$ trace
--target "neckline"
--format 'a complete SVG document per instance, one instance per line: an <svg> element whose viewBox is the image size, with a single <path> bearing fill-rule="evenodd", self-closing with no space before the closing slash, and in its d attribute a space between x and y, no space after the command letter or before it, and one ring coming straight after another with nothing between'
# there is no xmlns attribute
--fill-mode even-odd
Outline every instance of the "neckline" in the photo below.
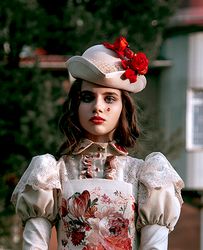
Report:
<svg viewBox="0 0 203 250"><path fill-rule="evenodd" d="M108 147L112 148L118 153L121 155L128 155L128 152L125 147L124 147L120 145L114 141L107 142L103 143L99 142L94 142L86 138L82 139L81 140L74 150L73 150L72 154L74 155L78 155L82 153L84 151L89 148L93 145L95 145L101 147L103 150L108 151Z"/></svg>

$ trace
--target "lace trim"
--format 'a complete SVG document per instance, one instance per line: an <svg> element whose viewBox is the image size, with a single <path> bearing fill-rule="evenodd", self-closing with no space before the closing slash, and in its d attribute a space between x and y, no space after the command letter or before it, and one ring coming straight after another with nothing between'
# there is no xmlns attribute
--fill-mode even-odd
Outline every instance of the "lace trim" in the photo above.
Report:
<svg viewBox="0 0 203 250"><path fill-rule="evenodd" d="M124 181L128 182L129 183L134 184L138 182L138 179L137 174L140 167L143 163L143 160L135 159L137 158L127 157L123 157L124 160L125 158L125 163L122 164L125 164L125 168ZM120 163L120 159L119 157L119 161Z"/></svg>
<svg viewBox="0 0 203 250"><path fill-rule="evenodd" d="M177 197L181 205L183 202L181 195L181 190L184 186L184 183L180 177L177 173L163 154L159 153L151 153L151 154L147 156L142 168L139 174L139 179L142 184L143 184L141 189L139 190L144 194L141 202L143 203L146 198L146 192L148 192L148 197L149 197L152 190L155 189L159 189L167 186L172 184L173 183L175 190L176 197ZM143 187L144 184L146 188Z"/></svg>
<svg viewBox="0 0 203 250"><path fill-rule="evenodd" d="M124 157L120 158L119 156L119 162L120 164L120 159L124 159L125 159L125 163L124 160L122 164L126 164L124 166L125 171L124 172L124 178L123 178L125 182L130 183L131 183L133 188L134 192L135 203L138 203L138 185L139 181L137 175L138 171L140 167L143 163L143 160L138 159L134 158L130 157Z"/></svg>
<svg viewBox="0 0 203 250"><path fill-rule="evenodd" d="M48 154L43 155L34 157L33 158L30 164L27 169L24 173L16 187L12 195L11 200L15 205L16 203L18 194L22 193L25 189L26 185L31 185L34 190L38 190L42 189L46 190L55 189L61 189L61 187L59 175L59 169L56 165L60 163L60 160L57 164L57 162L53 156L49 154Z"/></svg>
<svg viewBox="0 0 203 250"><path fill-rule="evenodd" d="M176 183L175 184L175 192L176 196L178 199L180 203L180 205L182 205L184 201L183 201L181 193L181 189L184 188L184 182L181 180Z"/></svg>

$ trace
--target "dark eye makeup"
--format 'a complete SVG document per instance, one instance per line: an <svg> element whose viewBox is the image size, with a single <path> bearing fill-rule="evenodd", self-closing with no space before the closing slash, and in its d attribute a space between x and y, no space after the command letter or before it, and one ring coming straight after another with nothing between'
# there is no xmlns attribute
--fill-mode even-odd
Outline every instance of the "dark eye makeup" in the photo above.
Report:
<svg viewBox="0 0 203 250"><path fill-rule="evenodd" d="M93 101L95 97L93 93L89 91L83 91L82 93L81 91L80 98L81 102L89 103L89 102Z"/></svg>
<svg viewBox="0 0 203 250"><path fill-rule="evenodd" d="M80 97L81 102L88 103L92 102L96 97L94 93L93 92L84 90L84 91L81 92ZM118 97L117 94L109 92L103 94L104 101L109 104L113 103L113 102L117 101Z"/></svg>
<svg viewBox="0 0 203 250"><path fill-rule="evenodd" d="M105 98L106 103L112 103L116 101L117 100L115 96L111 95L107 95Z"/></svg>

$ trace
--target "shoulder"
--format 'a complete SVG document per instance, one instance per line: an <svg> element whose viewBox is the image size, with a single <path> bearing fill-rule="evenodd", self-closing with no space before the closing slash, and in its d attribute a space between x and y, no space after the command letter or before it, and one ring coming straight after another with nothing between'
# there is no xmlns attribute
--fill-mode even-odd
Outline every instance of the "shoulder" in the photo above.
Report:
<svg viewBox="0 0 203 250"><path fill-rule="evenodd" d="M25 189L27 185L32 187L33 190L37 190L44 189L42 190L60 189L61 187L59 173L59 166L58 162L53 155L49 154L43 154L45 155L40 155L33 157L29 165L22 176L17 185L14 191L12 196L12 200L13 200L17 199L15 197L20 193L22 193Z"/></svg>
<svg viewBox="0 0 203 250"><path fill-rule="evenodd" d="M129 183L136 184L138 180L137 175L137 174L139 171L139 170L143 164L144 161L141 159L135 158L131 156L122 156L120 157L119 158L119 163L124 166L124 180Z"/></svg>
<svg viewBox="0 0 203 250"><path fill-rule="evenodd" d="M166 186L171 184L172 183L176 185L180 185L180 188L184 187L183 186L183 182L179 175L178 174L172 166L168 160L162 153L158 152L153 152L146 157L141 168L140 167L139 176L140 181L144 184L149 188L153 188Z"/></svg>
<svg viewBox="0 0 203 250"><path fill-rule="evenodd" d="M45 171L49 169L50 170L55 170L57 165L57 161L53 155L46 153L48 154L39 155L35 156L32 158L30 163L27 169L28 171L29 167L31 171L31 168L34 172L36 170L38 171L42 170Z"/></svg>
<svg viewBox="0 0 203 250"><path fill-rule="evenodd" d="M141 159L128 155L126 156L116 156L117 163L118 161L119 163L120 164L124 166L129 170L132 168L133 169L137 168L135 169L137 169L143 165L144 161L145 160Z"/></svg>
<svg viewBox="0 0 203 250"><path fill-rule="evenodd" d="M49 176L57 175L58 173L58 171L57 162L54 156L50 154L43 154L45 155L40 155L33 157L26 171L24 172L26 173L30 176L32 176L32 177L40 180L40 178L45 180L45 179L47 180L51 177Z"/></svg>
<svg viewBox="0 0 203 250"><path fill-rule="evenodd" d="M39 184L39 188L48 189L57 188L59 185L59 177L60 159L58 162L53 155L49 154L43 154L45 155L40 155L33 157L26 171L25 172L27 179L28 184L29 184L34 187L32 188L37 188Z"/></svg>
<svg viewBox="0 0 203 250"><path fill-rule="evenodd" d="M42 164L40 163L45 164L49 164L56 165L56 161L57 162L54 156L48 153L46 153L46 154L34 156L32 159L30 164L38 163Z"/></svg>

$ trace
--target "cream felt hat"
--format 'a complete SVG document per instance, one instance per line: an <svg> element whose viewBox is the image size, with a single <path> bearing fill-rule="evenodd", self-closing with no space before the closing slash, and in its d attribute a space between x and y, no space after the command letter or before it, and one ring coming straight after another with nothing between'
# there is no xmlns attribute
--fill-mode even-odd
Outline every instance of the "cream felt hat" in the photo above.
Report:
<svg viewBox="0 0 203 250"><path fill-rule="evenodd" d="M136 93L141 91L145 88L146 84L146 80L145 76L141 74L137 74L135 83L129 80L131 79L126 78L125 75L126 70L123 66L122 61L124 57L121 58L119 54L111 49L105 47L104 45L100 44L101 45L96 45L89 48L80 56L74 56L69 59L66 63L67 68L69 72L74 78L78 78L100 85L112 88L126 90L130 92Z"/></svg>

